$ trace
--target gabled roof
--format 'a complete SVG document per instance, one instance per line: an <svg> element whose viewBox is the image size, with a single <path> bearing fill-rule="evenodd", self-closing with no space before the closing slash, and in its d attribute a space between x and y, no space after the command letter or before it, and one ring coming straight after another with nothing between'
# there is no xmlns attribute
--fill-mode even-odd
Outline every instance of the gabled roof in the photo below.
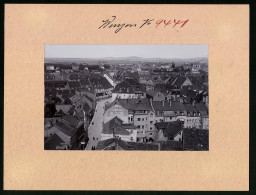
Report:
<svg viewBox="0 0 256 195"><path fill-rule="evenodd" d="M170 107L170 103L168 101L164 101L164 105L162 101L153 101L152 104L155 111L178 111L182 112L187 110L186 109L183 104L184 103L172 101Z"/></svg>
<svg viewBox="0 0 256 195"><path fill-rule="evenodd" d="M63 117L63 121L64 121L73 126L74 127L78 127L79 124L80 126L81 121L80 120L76 115L74 116L70 115L72 114L68 114Z"/></svg>
<svg viewBox="0 0 256 195"><path fill-rule="evenodd" d="M52 136L45 141L44 145L44 149L47 150L56 150L57 145L58 146L60 146L61 143L65 143L57 134L53 134Z"/></svg>
<svg viewBox="0 0 256 195"><path fill-rule="evenodd" d="M125 129L122 125L122 123L123 121L117 117L114 118L103 125L103 129L102 132L103 134L107 134L124 135L130 135L130 132Z"/></svg>
<svg viewBox="0 0 256 195"><path fill-rule="evenodd" d="M93 87L99 89L108 89L112 88L112 86L106 78L102 76L97 76L90 78L90 82Z"/></svg>
<svg viewBox="0 0 256 195"><path fill-rule="evenodd" d="M64 121L60 121L56 123L52 128L56 128L66 135L70 137L72 137L75 133L77 130L75 127L69 124Z"/></svg>
<svg viewBox="0 0 256 195"><path fill-rule="evenodd" d="M183 85L183 84L188 78L184 76L182 76L178 77L174 82L173 85L180 87Z"/></svg>
<svg viewBox="0 0 256 195"><path fill-rule="evenodd" d="M145 92L146 89L144 85L139 84L136 80L132 79L127 79L121 82L122 83L117 84L113 91L113 92L122 93L132 93L141 92L141 93Z"/></svg>
<svg viewBox="0 0 256 195"><path fill-rule="evenodd" d="M116 150L114 144L115 144L120 148L123 150L152 150L150 151L154 150L158 150L159 148L157 144L146 143L134 142L127 142L117 138L112 138L98 142L98 144L96 150Z"/></svg>
<svg viewBox="0 0 256 195"><path fill-rule="evenodd" d="M142 98L144 99L117 99L115 100L111 103L107 105L106 104L106 109L107 109L117 104L118 105L119 105L128 110L148 110L146 111L152 110L150 102L147 98Z"/></svg>
<svg viewBox="0 0 256 195"><path fill-rule="evenodd" d="M164 132L164 134L172 137L176 136L177 133L183 128L182 124L178 121L173 121L175 122L160 122L155 124L156 127Z"/></svg>

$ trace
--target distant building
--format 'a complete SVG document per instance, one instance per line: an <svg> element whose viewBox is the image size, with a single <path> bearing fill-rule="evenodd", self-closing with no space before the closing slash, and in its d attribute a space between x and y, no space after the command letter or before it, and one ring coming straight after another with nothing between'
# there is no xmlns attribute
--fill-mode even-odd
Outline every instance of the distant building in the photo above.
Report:
<svg viewBox="0 0 256 195"><path fill-rule="evenodd" d="M104 77L100 75L96 76L94 76L89 79L90 82L96 94L96 99L110 97L112 96L112 93L113 87L108 80Z"/></svg>
<svg viewBox="0 0 256 195"><path fill-rule="evenodd" d="M113 102L116 98L121 99L130 99L145 98L146 96L146 90L144 85L138 83L138 81L133 79L127 79L121 82L122 83L117 84L112 92L112 100Z"/></svg>

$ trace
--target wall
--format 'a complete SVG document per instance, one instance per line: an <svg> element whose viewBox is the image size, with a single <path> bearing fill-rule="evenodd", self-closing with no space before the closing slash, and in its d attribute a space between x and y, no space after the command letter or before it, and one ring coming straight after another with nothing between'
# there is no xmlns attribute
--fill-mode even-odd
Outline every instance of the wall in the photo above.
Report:
<svg viewBox="0 0 256 195"><path fill-rule="evenodd" d="M104 118L104 123L105 123L109 121L115 117L116 117L116 116L122 120L123 120L124 123L128 123L128 110L122 107L121 105L117 104L115 105L114 105L106 110L105 109Z"/></svg>

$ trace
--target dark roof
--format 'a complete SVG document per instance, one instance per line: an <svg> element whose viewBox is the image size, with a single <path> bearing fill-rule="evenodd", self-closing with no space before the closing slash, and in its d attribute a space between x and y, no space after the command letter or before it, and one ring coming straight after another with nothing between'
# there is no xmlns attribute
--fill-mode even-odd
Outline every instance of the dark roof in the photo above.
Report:
<svg viewBox="0 0 256 195"><path fill-rule="evenodd" d="M124 73L124 77L133 78L137 78L138 79L139 78L139 74L136 70L136 72L125 71Z"/></svg>
<svg viewBox="0 0 256 195"><path fill-rule="evenodd" d="M155 84L155 88L154 86L155 91L166 92L166 87L165 83L159 83Z"/></svg>
<svg viewBox="0 0 256 195"><path fill-rule="evenodd" d="M69 87L72 88L81 88L80 82L78 81L68 81Z"/></svg>
<svg viewBox="0 0 256 195"><path fill-rule="evenodd" d="M117 138L112 138L98 142L98 144L96 150L105 150L103 149L112 150L116 150L114 146L112 146L116 143L118 146L119 147L124 150L158 150L158 145L156 144L145 143L135 142L127 142Z"/></svg>
<svg viewBox="0 0 256 195"><path fill-rule="evenodd" d="M109 107L117 103L118 103L125 108L129 110L152 110L150 103L150 101L146 98L142 98L144 99L117 99L111 103Z"/></svg>
<svg viewBox="0 0 256 195"><path fill-rule="evenodd" d="M178 77L174 82L173 85L180 87L181 87L187 78L188 77L182 76Z"/></svg>
<svg viewBox="0 0 256 195"><path fill-rule="evenodd" d="M80 83L82 86L86 86L91 85L88 78L84 79L80 79Z"/></svg>
<svg viewBox="0 0 256 195"><path fill-rule="evenodd" d="M56 93L56 89L52 88L45 88L45 97L55 97L57 92Z"/></svg>
<svg viewBox="0 0 256 195"><path fill-rule="evenodd" d="M184 150L209 150L209 132L208 130L194 129L183 129L183 144Z"/></svg>
<svg viewBox="0 0 256 195"><path fill-rule="evenodd" d="M77 127L77 125L78 125L80 121L78 117L77 116L73 116L70 114L66 115L63 117L63 119L64 121L75 127Z"/></svg>
<svg viewBox="0 0 256 195"><path fill-rule="evenodd" d="M166 135L173 138L183 127L183 126L179 121L176 121L172 122L160 122L155 124L155 126L159 129L161 129L164 133Z"/></svg>
<svg viewBox="0 0 256 195"><path fill-rule="evenodd" d="M130 133L129 131L125 130L125 129L122 125L122 123L123 121L117 117L114 118L103 125L103 128L102 133L105 134L111 134L115 133L117 135L129 135Z"/></svg>
<svg viewBox="0 0 256 195"><path fill-rule="evenodd" d="M186 109L183 104L184 103L172 101L170 107L170 103L168 101L164 101L164 105L162 101L153 101L152 104L155 111L178 111L182 112L187 110Z"/></svg>
<svg viewBox="0 0 256 195"><path fill-rule="evenodd" d="M149 143L133 142L127 142L131 147L132 145L132 150L147 150L151 151L154 150L158 150L159 148L158 144Z"/></svg>
<svg viewBox="0 0 256 195"><path fill-rule="evenodd" d="M208 111L208 110L207 106L203 103L195 103L193 107L193 104L191 104L187 103L189 104L184 104L184 106L186 110L186 111L191 112L199 112Z"/></svg>
<svg viewBox="0 0 256 195"><path fill-rule="evenodd" d="M53 134L50 138L48 138L44 144L44 149L47 150L56 150L56 147L60 145L61 143L65 143L64 142L57 134Z"/></svg>
<svg viewBox="0 0 256 195"><path fill-rule="evenodd" d="M75 127L63 121L59 121L61 122L57 122L53 127L55 127L59 130L65 134L70 137L74 135L77 130Z"/></svg>
<svg viewBox="0 0 256 195"><path fill-rule="evenodd" d="M177 78L176 76L170 76L167 80L166 84L168 85L172 85Z"/></svg>
<svg viewBox="0 0 256 195"><path fill-rule="evenodd" d="M83 106L83 110L88 113L92 110L92 108L86 101Z"/></svg>
<svg viewBox="0 0 256 195"><path fill-rule="evenodd" d="M130 145L126 144L128 143L120 139L116 138L111 138L109 139L98 142L98 144L96 148L96 150L116 150L116 147L115 149L114 144L118 145L121 149L126 150L130 150L132 149Z"/></svg>
<svg viewBox="0 0 256 195"><path fill-rule="evenodd" d="M65 114L61 108L59 111L55 113L55 116L64 116Z"/></svg>
<svg viewBox="0 0 256 195"><path fill-rule="evenodd" d="M127 79L121 82L122 83L117 84L113 91L113 92L126 93L142 93L146 91L146 89L144 85L139 84L136 80L132 79Z"/></svg>
<svg viewBox="0 0 256 195"><path fill-rule="evenodd" d="M164 150L171 151L181 151L182 149L182 141L177 141L169 140L171 141L160 142L160 146L161 144L160 148L161 148L160 150L166 151Z"/></svg>
<svg viewBox="0 0 256 195"><path fill-rule="evenodd" d="M98 76L90 78L90 82L93 87L99 89L108 89L112 88L112 86L106 78L102 76Z"/></svg>

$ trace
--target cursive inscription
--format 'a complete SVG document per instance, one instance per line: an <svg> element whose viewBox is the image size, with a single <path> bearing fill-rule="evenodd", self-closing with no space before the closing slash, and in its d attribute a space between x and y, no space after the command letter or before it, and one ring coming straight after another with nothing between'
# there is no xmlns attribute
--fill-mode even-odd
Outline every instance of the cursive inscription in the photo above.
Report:
<svg viewBox="0 0 256 195"><path fill-rule="evenodd" d="M152 26L155 28L160 28L160 27L164 28L168 26L169 26L173 27L170 29L176 29L177 33L179 28L180 29L182 28L188 23L189 19L184 20L176 19L167 19L169 20L163 19L156 19L158 20L152 19L145 19L138 23L132 23L118 22L114 21L118 18L115 16L113 16L109 19L102 20L102 24L97 28L100 29L114 29L114 32L117 33L121 31L122 29L127 28L137 28L141 29L142 28L146 28L146 26Z"/></svg>
<svg viewBox="0 0 256 195"><path fill-rule="evenodd" d="M136 24L131 24L121 23L123 24L119 23L114 23L114 22L116 18L116 16L112 16L112 20L106 19L108 20L103 20L102 22L104 23L97 29L104 28L116 28L115 33L118 33L124 26L124 28L131 27L135 27L138 25Z"/></svg>

